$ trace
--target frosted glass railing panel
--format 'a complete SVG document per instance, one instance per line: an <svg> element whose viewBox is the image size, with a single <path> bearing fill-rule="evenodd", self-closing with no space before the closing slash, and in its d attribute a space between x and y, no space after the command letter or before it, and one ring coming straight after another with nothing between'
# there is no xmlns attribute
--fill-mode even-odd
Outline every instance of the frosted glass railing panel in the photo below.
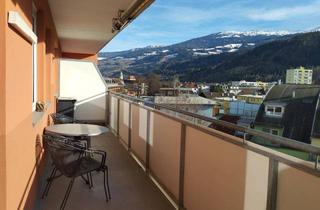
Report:
<svg viewBox="0 0 320 210"><path fill-rule="evenodd" d="M184 186L184 202L185 206L188 210L207 209L251 209L253 210L266 208L268 177L268 166L269 160L264 156L254 153L230 143L222 140L219 138L205 133L187 126L186 133L185 167Z"/></svg>
<svg viewBox="0 0 320 210"><path fill-rule="evenodd" d="M146 163L146 129L147 115L147 111L144 109L136 105L132 105L131 108L132 113L131 126L132 127L131 132L131 148L134 153L139 159L142 163Z"/></svg>
<svg viewBox="0 0 320 210"><path fill-rule="evenodd" d="M150 168L152 172L159 180L170 192L177 200L179 196L179 180L180 158L181 127L181 123L164 116L155 113L151 113L150 120L151 125L150 127L151 131L150 140Z"/></svg>

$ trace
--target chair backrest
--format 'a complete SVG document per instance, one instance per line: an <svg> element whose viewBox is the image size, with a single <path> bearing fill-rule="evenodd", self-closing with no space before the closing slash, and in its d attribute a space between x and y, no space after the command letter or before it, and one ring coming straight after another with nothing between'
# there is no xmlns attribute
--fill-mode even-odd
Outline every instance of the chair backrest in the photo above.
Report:
<svg viewBox="0 0 320 210"><path fill-rule="evenodd" d="M60 136L44 135L43 138L44 145L44 149L49 153L52 160L56 168L64 175L68 177L72 176L78 168L80 161L79 161L81 157L84 153L79 147L73 146L72 142L75 140Z"/></svg>
<svg viewBox="0 0 320 210"><path fill-rule="evenodd" d="M56 124L60 124L73 123L74 121L75 120L70 117L60 113L54 113L50 115L55 125Z"/></svg>

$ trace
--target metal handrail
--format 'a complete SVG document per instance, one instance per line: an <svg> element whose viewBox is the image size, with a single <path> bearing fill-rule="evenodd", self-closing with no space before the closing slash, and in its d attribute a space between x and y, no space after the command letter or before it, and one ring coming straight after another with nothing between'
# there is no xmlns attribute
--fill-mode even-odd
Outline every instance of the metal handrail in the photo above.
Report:
<svg viewBox="0 0 320 210"><path fill-rule="evenodd" d="M237 131L243 132L250 135L262 138L272 143L280 144L280 145L310 153L317 155L320 155L320 147L304 143L291 139L267 133L261 131L246 127L238 125L228 122L197 114L182 110L175 107L167 106L169 105L156 104L152 102L146 101L142 99L114 92L109 92L112 94L125 99L135 102L141 102L145 104L153 107L157 109L162 108L189 116L202 120L230 129Z"/></svg>

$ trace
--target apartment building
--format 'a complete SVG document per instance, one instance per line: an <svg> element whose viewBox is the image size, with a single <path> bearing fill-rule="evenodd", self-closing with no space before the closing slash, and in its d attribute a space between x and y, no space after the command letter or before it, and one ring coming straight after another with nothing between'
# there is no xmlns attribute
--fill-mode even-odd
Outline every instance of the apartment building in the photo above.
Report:
<svg viewBox="0 0 320 210"><path fill-rule="evenodd" d="M262 131L292 139L309 144L318 142L319 125L315 125L319 123L319 113L317 113L319 109L318 105L320 90L320 86L300 85L291 85L285 84L283 85L277 85L272 88L271 89L266 96L259 110L255 120L255 128Z"/></svg>
<svg viewBox="0 0 320 210"><path fill-rule="evenodd" d="M302 209L319 210L320 174L318 162L301 160L242 139L180 118L174 114L168 114L160 109L166 109L185 114L234 130L238 130L314 154L319 157L320 149L311 145L301 144L282 138L276 138L268 134L179 110L166 106L146 104L139 99L107 91L106 84L96 67L97 53L113 38L152 3L152 0L20 0L2 0L0 4L0 204L0 210L31 209L39 210L57 209L67 188L65 177L61 177L53 182L48 196L44 199L39 199L52 165L48 156L44 151L42 137L45 127L53 123L48 115L56 111L55 100L59 97L71 97L77 99L75 114L76 119L106 123L110 130L108 134L93 139L93 144L108 152L107 161L110 167L110 184L112 199L107 203L103 194L103 181L93 173L95 186L91 189L81 180L75 181L66 209L168 210L179 209L197 210L216 209L220 210L239 209L298 210ZM36 109L39 102L46 107L42 110Z"/></svg>
<svg viewBox="0 0 320 210"><path fill-rule="evenodd" d="M304 67L299 67L301 68L293 69L288 69L286 73L286 84L312 84L312 80L313 70L309 69L305 69Z"/></svg>
<svg viewBox="0 0 320 210"><path fill-rule="evenodd" d="M67 59L71 61L86 61L94 65L97 59L97 54L112 38L151 4L150 0L137 1L129 0L84 1L56 0L2 0L0 4L0 130L0 210L25 209L34 209L39 180L43 175L43 164L42 134L44 129L50 122L48 115L56 111L55 102L59 94L60 85L59 78L59 64L61 59ZM45 110L37 113L36 106L37 102L45 103Z"/></svg>

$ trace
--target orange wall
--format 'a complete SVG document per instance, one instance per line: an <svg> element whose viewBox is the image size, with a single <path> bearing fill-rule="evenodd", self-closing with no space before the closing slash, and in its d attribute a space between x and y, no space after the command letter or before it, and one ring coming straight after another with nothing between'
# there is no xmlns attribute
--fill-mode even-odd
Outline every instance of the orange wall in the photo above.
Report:
<svg viewBox="0 0 320 210"><path fill-rule="evenodd" d="M5 5L4 1L0 1L0 205L0 209L5 209L6 203L5 195L6 193L6 187L5 182L6 184L5 163L5 140L4 136L5 132L5 98L3 97L5 93L5 48L1 46L5 46Z"/></svg>
<svg viewBox="0 0 320 210"><path fill-rule="evenodd" d="M97 54L92 55L88 54L84 54L70 53L63 52L62 55L63 58L76 59L85 60L94 61L92 62L97 62Z"/></svg>
<svg viewBox="0 0 320 210"><path fill-rule="evenodd" d="M13 0L5 0L0 3L6 5L5 13L1 12L0 23L0 31L1 35L0 42L1 50L5 50L5 56L2 56L3 52L0 53L0 65L4 65L5 73L1 72L0 85L0 91L5 91L5 102L1 97L0 108L1 124L3 121L6 127L0 126L0 131L4 129L4 135L1 139L0 150L5 148L5 151L0 151L0 169L4 168L4 176L0 175L0 209L32 209L33 202L35 198L37 186L37 180L39 172L39 166L42 148L40 138L44 128L48 123L48 114L54 111L54 95L57 90L57 59L61 55L60 51L59 44L47 1L41 0L35 0L35 4L42 17L37 20L41 22L42 27L38 27L38 82L38 100L51 102L51 105L40 121L35 125L32 124L32 45L18 33L6 23L7 12L13 10L18 12L31 28L32 0L26 0L21 1ZM50 40L46 42L46 37L50 37ZM2 187L1 183L5 183L6 187ZM2 6L0 6L0 11L2 11ZM5 112L5 117L1 114ZM5 83L1 82L4 78ZM1 43L5 41L5 45ZM4 23L2 19L4 17Z"/></svg>

